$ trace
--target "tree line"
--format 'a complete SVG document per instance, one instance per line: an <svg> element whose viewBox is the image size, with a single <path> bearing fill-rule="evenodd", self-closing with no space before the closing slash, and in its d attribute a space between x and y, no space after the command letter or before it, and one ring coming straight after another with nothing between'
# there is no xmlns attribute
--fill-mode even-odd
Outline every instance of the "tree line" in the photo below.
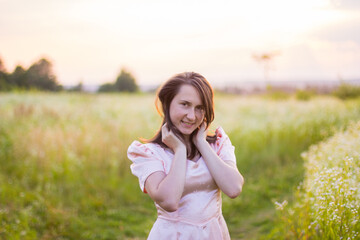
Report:
<svg viewBox="0 0 360 240"><path fill-rule="evenodd" d="M53 72L52 67L52 63L48 60L46 58L42 58L34 63L27 69L20 65L17 65L12 73L8 73L5 68L2 59L0 59L0 91L10 91L16 89L20 89L24 90L35 89L51 91L59 91L64 89L57 81L56 77Z"/></svg>
<svg viewBox="0 0 360 240"><path fill-rule="evenodd" d="M1 58L0 59L0 91L25 90L35 89L39 90L56 92L61 91L75 91L79 92L84 90L82 82L73 87L66 89L62 85L58 83L56 75L53 72L53 65L48 59L42 58L34 63L27 69L20 65L17 65L11 74L7 71ZM133 75L125 69L122 69L114 82L107 83L103 84L99 87L98 92L135 92L139 90L139 88Z"/></svg>

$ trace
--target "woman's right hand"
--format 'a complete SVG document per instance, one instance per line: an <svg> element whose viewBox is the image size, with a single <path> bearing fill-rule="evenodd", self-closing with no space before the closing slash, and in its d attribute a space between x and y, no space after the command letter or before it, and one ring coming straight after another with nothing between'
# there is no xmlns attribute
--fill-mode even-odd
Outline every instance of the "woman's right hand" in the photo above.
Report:
<svg viewBox="0 0 360 240"><path fill-rule="evenodd" d="M179 207L179 203L183 193L184 189L186 173L186 146L173 132L168 129L168 125L166 123L161 127L162 138L162 142L168 146L174 153L170 169L167 174L165 172L159 171L153 173L149 175L145 182L145 188L150 197L160 206L167 211L172 212L176 211Z"/></svg>
<svg viewBox="0 0 360 240"><path fill-rule="evenodd" d="M172 131L168 129L167 123L165 123L162 127L161 132L162 130L162 142L175 152L180 149L184 147L186 151L186 147L185 145Z"/></svg>

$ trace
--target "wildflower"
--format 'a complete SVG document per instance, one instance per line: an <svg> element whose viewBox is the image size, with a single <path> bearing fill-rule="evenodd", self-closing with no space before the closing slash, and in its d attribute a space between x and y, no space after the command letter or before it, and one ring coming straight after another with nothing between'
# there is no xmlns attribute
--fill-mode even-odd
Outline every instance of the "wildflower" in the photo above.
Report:
<svg viewBox="0 0 360 240"><path fill-rule="evenodd" d="M281 203L280 203L276 201L275 203L277 211L278 210L283 210L286 205L287 207L288 202L285 200Z"/></svg>

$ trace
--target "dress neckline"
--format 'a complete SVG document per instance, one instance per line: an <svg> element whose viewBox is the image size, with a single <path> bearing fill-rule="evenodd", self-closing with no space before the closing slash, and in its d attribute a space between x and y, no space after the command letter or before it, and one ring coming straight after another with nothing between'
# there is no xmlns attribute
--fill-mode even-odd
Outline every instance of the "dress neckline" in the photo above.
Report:
<svg viewBox="0 0 360 240"><path fill-rule="evenodd" d="M195 164L199 163L199 162L202 158L201 154L197 159L196 161L186 158L188 159L186 159L187 161L192 163ZM171 154L172 155L174 155L173 151L168 148L163 148L164 151Z"/></svg>
<svg viewBox="0 0 360 240"><path fill-rule="evenodd" d="M186 160L194 163L198 163L202 157L201 155L195 160L197 161L188 159Z"/></svg>

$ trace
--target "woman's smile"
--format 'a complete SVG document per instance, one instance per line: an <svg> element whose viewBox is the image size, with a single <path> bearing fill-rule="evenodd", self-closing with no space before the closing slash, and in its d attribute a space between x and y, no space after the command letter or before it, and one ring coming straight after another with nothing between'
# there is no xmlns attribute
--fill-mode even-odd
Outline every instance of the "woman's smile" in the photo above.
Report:
<svg viewBox="0 0 360 240"><path fill-rule="evenodd" d="M195 123L184 122L186 121L181 121L184 126L188 128L191 128L194 124Z"/></svg>

